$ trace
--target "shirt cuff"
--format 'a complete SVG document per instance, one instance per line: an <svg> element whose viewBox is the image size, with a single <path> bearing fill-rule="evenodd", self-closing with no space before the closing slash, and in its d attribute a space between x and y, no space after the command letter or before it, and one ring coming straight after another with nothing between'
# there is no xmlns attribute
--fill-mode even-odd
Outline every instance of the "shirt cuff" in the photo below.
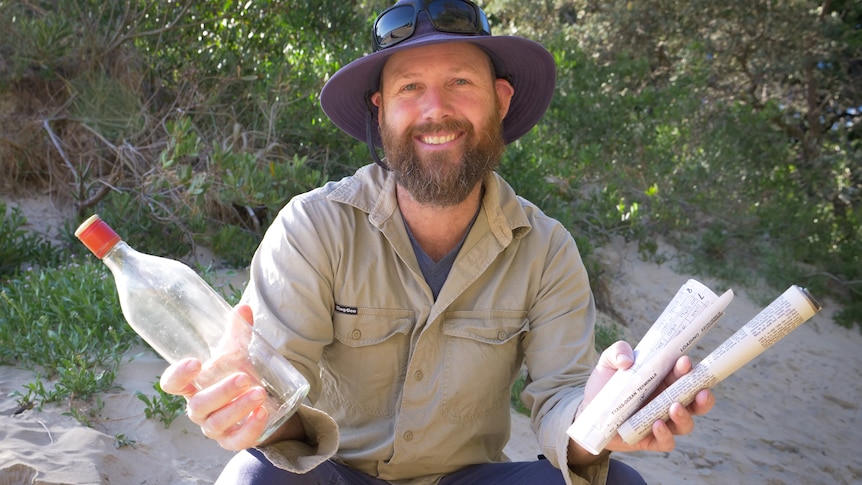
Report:
<svg viewBox="0 0 862 485"><path fill-rule="evenodd" d="M610 452L605 450L597 456L595 461L588 465L573 467L568 466L568 447L570 439L566 431L574 419L576 411L582 400L581 398L570 399L554 417L558 420L554 423L555 435L553 442L553 449L544 450L548 453L554 453L553 463L561 470L567 485L602 485L606 483L609 468Z"/></svg>
<svg viewBox="0 0 862 485"><path fill-rule="evenodd" d="M324 412L306 405L302 404L297 412L306 432L306 441L289 440L277 442L270 445L259 448L266 458L275 466L293 473L303 474L312 470L335 455L339 442L339 434L338 427L334 419Z"/></svg>

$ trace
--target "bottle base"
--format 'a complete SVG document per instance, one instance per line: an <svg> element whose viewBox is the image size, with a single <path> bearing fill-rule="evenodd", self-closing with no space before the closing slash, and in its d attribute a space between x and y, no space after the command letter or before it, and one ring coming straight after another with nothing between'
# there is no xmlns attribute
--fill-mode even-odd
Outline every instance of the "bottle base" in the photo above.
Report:
<svg viewBox="0 0 862 485"><path fill-rule="evenodd" d="M268 438L285 423L290 419L299 407L302 401L307 395L311 387L307 385L297 389L289 399L284 401L278 408L274 409L274 405L277 401L273 396L269 396L264 404L265 409L267 409L269 417L267 421L267 425L264 431L257 441L262 442Z"/></svg>

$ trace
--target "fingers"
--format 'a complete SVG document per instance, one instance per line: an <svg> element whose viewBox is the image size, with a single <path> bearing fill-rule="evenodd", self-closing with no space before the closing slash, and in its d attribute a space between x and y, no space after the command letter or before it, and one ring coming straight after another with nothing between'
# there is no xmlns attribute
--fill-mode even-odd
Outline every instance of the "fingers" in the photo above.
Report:
<svg viewBox="0 0 862 485"><path fill-rule="evenodd" d="M691 433L693 431L695 424L691 413L681 403L674 403L670 406L669 413L669 419L667 423L667 426L674 435L683 435Z"/></svg>
<svg viewBox="0 0 862 485"><path fill-rule="evenodd" d="M652 427L652 436L645 439L641 442L646 444L646 449L650 451L665 452L669 452L674 450L676 444L674 435L667 423L658 420Z"/></svg>
<svg viewBox="0 0 862 485"><path fill-rule="evenodd" d="M253 326L253 312L250 306L246 304L238 304L234 310L234 314L240 318L246 323L250 326Z"/></svg>
<svg viewBox="0 0 862 485"><path fill-rule="evenodd" d="M581 406L588 404L619 369L628 369L634 362L633 351L630 345L623 341L617 341L606 349L601 355L598 363L591 373L585 386L584 399Z"/></svg>
<svg viewBox="0 0 862 485"><path fill-rule="evenodd" d="M259 407L248 415L244 422L238 423L231 427L224 433L218 436L210 436L206 428L202 428L205 435L217 440L220 446L226 450L239 451L253 447L258 444L258 440L262 435L266 426L268 414L265 408Z"/></svg>
<svg viewBox="0 0 862 485"><path fill-rule="evenodd" d="M646 437L635 445L634 449L646 451L665 452L674 451L676 444L675 436L690 433L694 428L694 421L691 414L679 403L675 403L671 405L669 412L669 419L667 422L659 420L652 424L652 434Z"/></svg>
<svg viewBox="0 0 862 485"><path fill-rule="evenodd" d="M691 359L687 355L678 358L673 367L664 380L664 385L665 387L669 386L686 374L692 369Z"/></svg>
<svg viewBox="0 0 862 485"><path fill-rule="evenodd" d="M671 451L675 445L675 436L685 435L693 432L695 425L694 416L708 413L715 403L715 398L712 392L706 388L696 393L695 398L689 406L684 406L680 403L673 403L669 409L669 418L667 422L657 421L653 426L653 433L655 440L653 447L658 451Z"/></svg>
<svg viewBox="0 0 862 485"><path fill-rule="evenodd" d="M194 380L201 371L202 365L200 360L192 358L188 358L179 361L169 366L162 375L160 379L160 385L163 391L172 394L188 397L194 395L197 390L193 383Z"/></svg>
<svg viewBox="0 0 862 485"><path fill-rule="evenodd" d="M268 412L262 406L266 398L266 392L261 386L253 386L248 374L236 373L200 391L188 400L187 412L191 421L199 425L204 435L219 442L224 449L239 450L253 446L265 427Z"/></svg>
<svg viewBox="0 0 862 485"><path fill-rule="evenodd" d="M241 369L247 359L246 353L253 323L252 311L248 305L238 305L235 309L231 323L205 367L200 360L192 358L184 359L169 366L160 379L161 388L166 392L185 397L187 401L187 413L191 421L200 426L204 435L217 441L225 449L238 451L254 446L264 430L268 417L268 412L263 406L266 399L266 392L261 386L254 386L251 378L245 372L238 372L225 376L225 372ZM198 389L195 385L196 380L203 389Z"/></svg>
<svg viewBox="0 0 862 485"><path fill-rule="evenodd" d="M212 357L215 358L239 352L245 352L249 344L252 337L253 316L251 308L247 305L242 304L235 307L231 314L231 319L215 348L211 349Z"/></svg>
<svg viewBox="0 0 862 485"><path fill-rule="evenodd" d="M715 397L711 390L707 389L703 389L696 394L694 399L687 408L692 415L705 415L712 409L715 403Z"/></svg>
<svg viewBox="0 0 862 485"><path fill-rule="evenodd" d="M244 397L252 384L251 380L246 374L238 373L229 376L222 380L200 391L189 399L188 408L188 413L192 421L202 425L208 419L210 415L218 411L234 401ZM234 423L239 420L233 420Z"/></svg>

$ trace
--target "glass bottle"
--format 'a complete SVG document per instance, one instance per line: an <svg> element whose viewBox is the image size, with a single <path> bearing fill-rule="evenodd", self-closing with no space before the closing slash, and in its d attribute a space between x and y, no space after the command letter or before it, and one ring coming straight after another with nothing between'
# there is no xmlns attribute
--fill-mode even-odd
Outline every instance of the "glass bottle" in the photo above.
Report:
<svg viewBox="0 0 862 485"><path fill-rule="evenodd" d="M234 313L230 305L192 269L179 261L138 252L132 248L96 214L80 225L75 234L90 251L102 260L113 273L123 314L130 325L155 351L170 363L189 357L195 357L203 363L202 371L195 381L195 386L202 389L236 372L246 372L254 383L267 390L267 398L263 405L268 414L267 426L259 441L265 439L291 416L307 394L310 386L302 374L255 329Z"/></svg>

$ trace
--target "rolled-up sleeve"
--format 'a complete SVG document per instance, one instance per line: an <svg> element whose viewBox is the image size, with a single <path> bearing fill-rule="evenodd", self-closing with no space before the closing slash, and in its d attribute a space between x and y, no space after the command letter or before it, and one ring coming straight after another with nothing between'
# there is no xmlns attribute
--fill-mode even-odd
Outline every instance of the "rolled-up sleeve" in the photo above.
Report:
<svg viewBox="0 0 862 485"><path fill-rule="evenodd" d="M298 409L297 413L306 431L306 441L282 441L260 448L266 458L276 466L294 473L307 473L334 456L338 448L339 439L338 428L332 417L321 411L304 404Z"/></svg>
<svg viewBox="0 0 862 485"><path fill-rule="evenodd" d="M541 291L529 313L531 328L526 344L527 383L521 396L523 401L531 410L531 423L543 453L554 465L562 470L567 483L604 483L607 477L608 459L606 454L590 466L569 469L567 460L569 438L566 433L584 396L584 386L597 360L594 335L596 311L587 273L573 238L559 223L551 222L552 239L546 258L535 258L542 263Z"/></svg>

